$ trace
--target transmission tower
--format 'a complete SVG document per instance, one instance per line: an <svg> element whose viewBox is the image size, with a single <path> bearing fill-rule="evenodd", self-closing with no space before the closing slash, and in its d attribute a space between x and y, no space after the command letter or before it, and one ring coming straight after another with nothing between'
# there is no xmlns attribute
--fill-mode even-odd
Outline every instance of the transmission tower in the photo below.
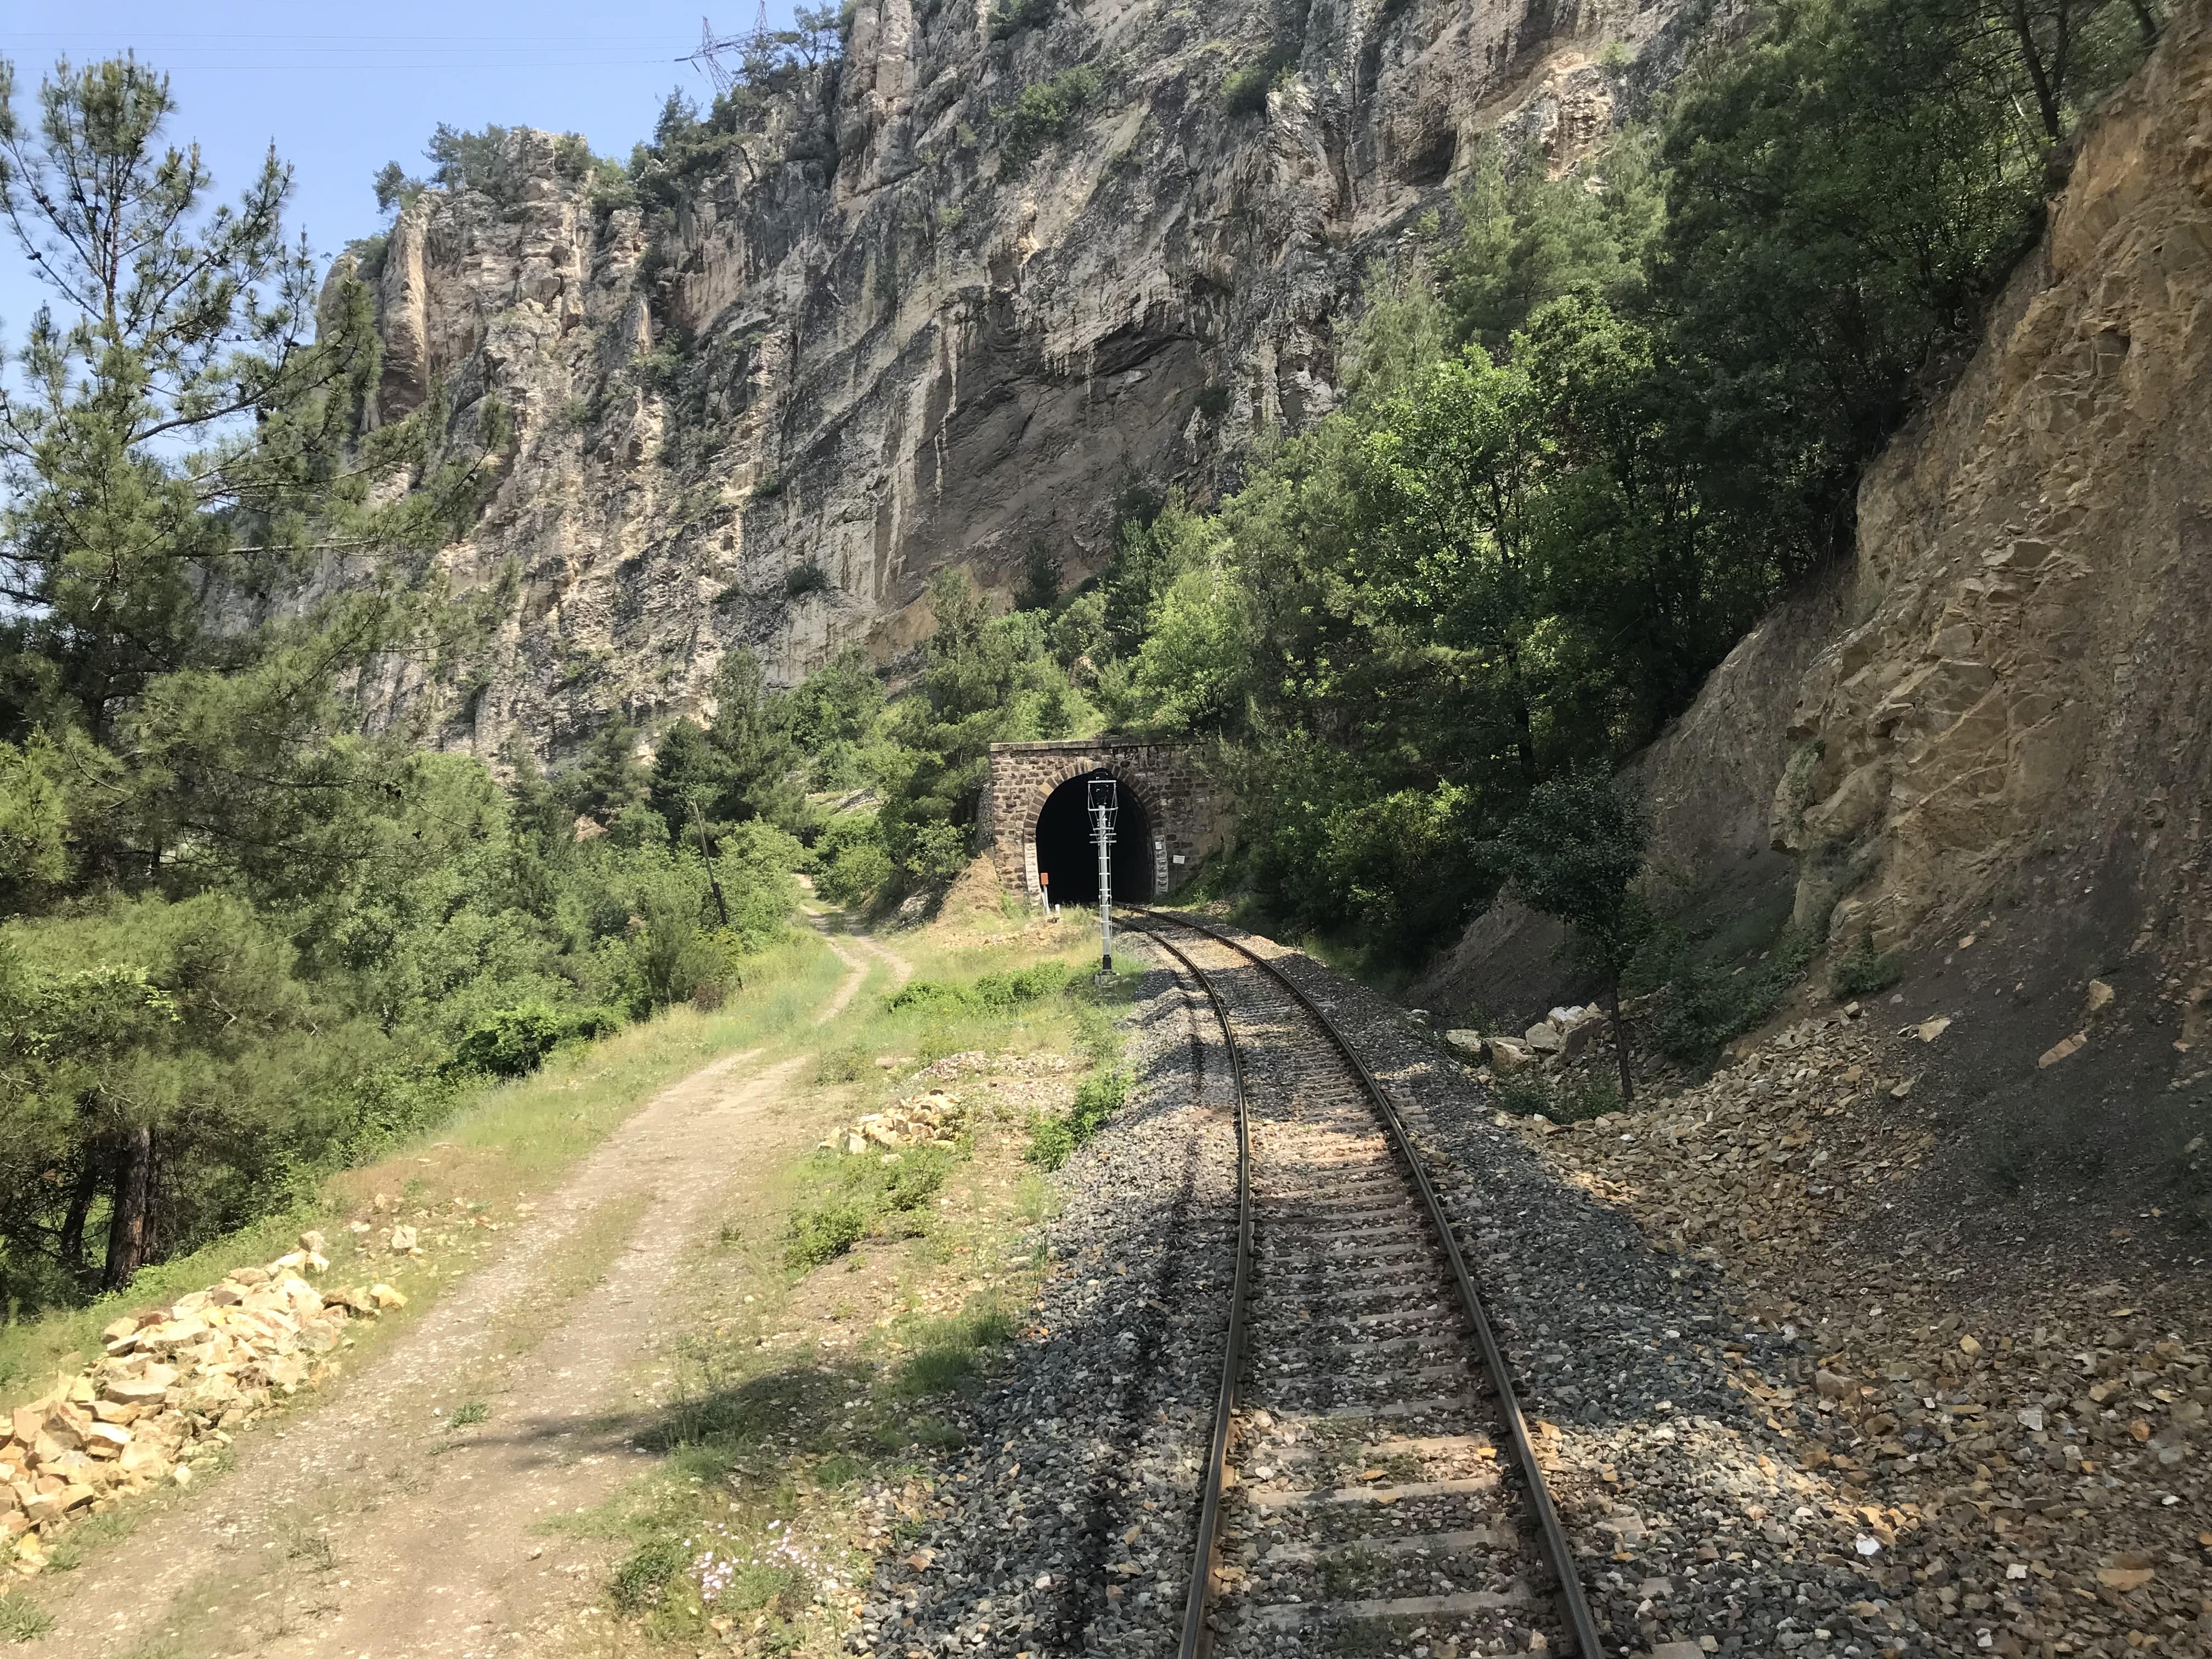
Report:
<svg viewBox="0 0 2212 1659"><path fill-rule="evenodd" d="M725 54L738 53L741 64L748 55L756 57L769 49L770 39L767 0L761 0L754 29L748 34L717 36L709 20L702 16L701 42L695 52L678 61L693 65L708 76L720 94L727 94L737 85L738 75L722 60Z"/></svg>

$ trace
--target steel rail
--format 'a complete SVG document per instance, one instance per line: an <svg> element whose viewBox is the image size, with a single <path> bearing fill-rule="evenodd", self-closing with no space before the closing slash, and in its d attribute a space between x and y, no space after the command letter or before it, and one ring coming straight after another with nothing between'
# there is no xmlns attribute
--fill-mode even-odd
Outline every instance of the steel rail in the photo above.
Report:
<svg viewBox="0 0 2212 1659"><path fill-rule="evenodd" d="M1178 1659L1203 1659L1212 1647L1205 1618L1211 1601L1223 1490L1243 1357L1244 1312L1248 1297L1254 1229L1248 1093L1242 1054L1225 1007L1211 981L1187 955L1159 933L1140 921L1127 921L1124 926L1145 933L1183 966L1208 999L1224 1036L1234 1081L1238 1149L1237 1167L1238 1222L1237 1254L1224 1368L1218 1394Z"/></svg>
<svg viewBox="0 0 2212 1659"><path fill-rule="evenodd" d="M1282 969L1234 939L1184 916L1162 916L1148 909L1130 906L1125 914L1186 928L1233 951L1261 969L1304 1010L1352 1069L1381 1115L1394 1146L1404 1160L1446 1256L1498 1402L1549 1561L1559 1581L1560 1600L1578 1654L1584 1659L1605 1659L1604 1641L1580 1578L1572 1549L1546 1481L1492 1321L1433 1184L1388 1093L1334 1022ZM1212 1528L1217 1526L1227 1423L1238 1352L1231 1349L1231 1379L1224 1389L1224 1420L1217 1425L1215 1453L1202 1511L1200 1575L1194 1575L1193 1594L1211 1580ZM1249 1192L1240 1161L1240 1188L1245 1192L1240 1249L1237 1306L1232 1316L1233 1328L1240 1322L1250 1223ZM1148 926L1141 929L1168 949L1200 980L1228 1033L1231 1028L1220 1000L1202 970ZM1182 1659L1195 1659L1189 1624L1203 1616L1194 1607L1187 1620ZM1238 1060L1240 1144L1245 1147L1243 1071Z"/></svg>

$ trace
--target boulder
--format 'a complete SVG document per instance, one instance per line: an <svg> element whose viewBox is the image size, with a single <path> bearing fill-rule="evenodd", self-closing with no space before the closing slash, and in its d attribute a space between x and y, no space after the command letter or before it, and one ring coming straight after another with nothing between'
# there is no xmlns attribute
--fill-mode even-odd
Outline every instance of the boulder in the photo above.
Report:
<svg viewBox="0 0 2212 1659"><path fill-rule="evenodd" d="M1455 1030L1444 1032L1444 1040L1450 1048L1472 1060L1480 1060L1485 1054L1486 1040L1480 1032L1471 1030Z"/></svg>
<svg viewBox="0 0 2212 1659"><path fill-rule="evenodd" d="M1508 1074L1522 1069L1534 1063L1537 1057L1534 1052L1524 1043L1506 1037L1491 1037L1486 1043L1487 1057L1493 1070L1502 1074Z"/></svg>
<svg viewBox="0 0 2212 1659"><path fill-rule="evenodd" d="M1524 1035L1524 1040L1528 1048L1540 1054L1558 1054L1564 1051L1565 1036L1558 1027L1547 1021L1540 1021L1528 1027Z"/></svg>

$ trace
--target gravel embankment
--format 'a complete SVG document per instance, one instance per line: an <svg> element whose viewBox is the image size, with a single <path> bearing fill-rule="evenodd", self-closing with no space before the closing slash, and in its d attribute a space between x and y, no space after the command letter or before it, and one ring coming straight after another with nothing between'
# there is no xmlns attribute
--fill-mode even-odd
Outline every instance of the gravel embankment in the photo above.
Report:
<svg viewBox="0 0 2212 1659"><path fill-rule="evenodd" d="M1170 973L1156 968L1141 979L1125 1056L1135 1083L1128 1105L1054 1177L1063 1207L1045 1232L1054 1266L1008 1370L971 1406L962 1425L968 1444L946 1462L917 1541L880 1568L851 1645L856 1652L1151 1656L1171 1649L1186 1592L1198 1486L1218 1382L1234 1242L1236 1165L1232 1096L1219 1036L1201 1000L1193 1007Z"/></svg>

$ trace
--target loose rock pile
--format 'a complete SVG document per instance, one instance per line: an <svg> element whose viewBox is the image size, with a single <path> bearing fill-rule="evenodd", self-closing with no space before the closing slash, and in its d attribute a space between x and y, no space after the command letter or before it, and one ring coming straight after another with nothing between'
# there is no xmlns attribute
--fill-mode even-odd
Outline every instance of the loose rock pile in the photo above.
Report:
<svg viewBox="0 0 2212 1659"><path fill-rule="evenodd" d="M964 1110L952 1097L941 1091L933 1091L876 1113L867 1115L818 1143L821 1148L854 1156L878 1150L893 1152L920 1146L950 1144L955 1140L964 1121Z"/></svg>
<svg viewBox="0 0 2212 1659"><path fill-rule="evenodd" d="M2152 1291L2038 1273L2031 1303L2011 1306L1964 1282L1940 1246L1942 1218L1911 1213L1906 1182L1936 1144L1906 1114L1924 1046L1942 1040L1943 1020L1887 1032L1868 1019L1832 1015L1797 1024L1743 1053L1711 1079L1649 1107L1569 1126L1510 1119L1561 1176L1634 1217L1659 1247L1728 1270L1747 1321L1802 1342L1807 1358L1781 1366L1730 1343L1713 1357L1771 1434L1784 1475L1799 1486L1798 1524L1833 1519L1838 1544L1943 1651L2008 1655L2202 1651L2212 1639L2212 1549L2202 1462L2212 1365L2191 1313Z"/></svg>
<svg viewBox="0 0 2212 1659"><path fill-rule="evenodd" d="M0 1421L0 1536L9 1547L8 1564L17 1575L34 1576L47 1565L47 1545L82 1519L161 1484L191 1485L196 1461L211 1455L276 1400L321 1382L337 1370L331 1352L346 1343L347 1320L405 1304L405 1296L387 1284L319 1291L303 1275L328 1270L320 1233L302 1233L298 1249L264 1266L240 1267L214 1287L120 1318L105 1329L105 1357Z"/></svg>

